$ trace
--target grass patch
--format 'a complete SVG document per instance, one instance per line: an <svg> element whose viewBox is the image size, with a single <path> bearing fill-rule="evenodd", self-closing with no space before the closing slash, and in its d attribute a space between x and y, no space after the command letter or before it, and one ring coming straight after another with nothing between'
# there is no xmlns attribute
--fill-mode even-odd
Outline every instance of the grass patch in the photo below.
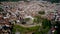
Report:
<svg viewBox="0 0 60 34"><path fill-rule="evenodd" d="M28 27L30 28L23 27L19 25L14 25L13 30L13 32L19 31L19 32L23 33L27 32L36 31L38 30L40 26Z"/></svg>
<svg viewBox="0 0 60 34"><path fill-rule="evenodd" d="M26 22L30 20L30 18L25 18L24 21L26 21Z"/></svg>

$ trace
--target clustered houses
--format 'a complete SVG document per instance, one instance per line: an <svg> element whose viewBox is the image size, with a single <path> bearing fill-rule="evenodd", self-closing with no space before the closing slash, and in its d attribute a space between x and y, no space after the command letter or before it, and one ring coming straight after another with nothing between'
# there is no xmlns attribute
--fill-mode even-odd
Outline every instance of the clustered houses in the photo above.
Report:
<svg viewBox="0 0 60 34"><path fill-rule="evenodd" d="M55 13L50 12L47 16L49 20L51 20L55 17L54 14Z"/></svg>
<svg viewBox="0 0 60 34"><path fill-rule="evenodd" d="M55 6L56 8L55 4L53 4L45 2L33 1L26 3L28 2L21 1L19 2L2 2L1 1L0 6L2 6L2 9L5 11L0 12L0 23L1 21L0 25L1 23L0 27L1 33L4 29L4 27L5 27L9 29L5 31L10 32L12 31L10 31L11 25L11 24L15 23L19 23L18 24L22 22L24 23L26 23L22 21L24 21L23 17L24 19L26 15L26 19L27 17L31 18L36 15L37 15L38 12L44 10L45 12L51 9L53 9L50 11L54 10ZM57 15L57 19L60 20L60 16L59 13L60 15L59 11L60 12L59 10L56 14L54 13L50 13L48 16L49 19L51 19L55 18L55 15ZM59 17L58 18L58 16L59 16ZM2 24L3 23L5 24ZM7 25L7 26L6 27L6 25ZM8 27L8 26L9 26L10 27Z"/></svg>
<svg viewBox="0 0 60 34"><path fill-rule="evenodd" d="M1 7L0 9L0 34L11 34L12 32L11 33L12 29L12 22L8 21L10 20L8 16L6 15L9 13L5 12Z"/></svg>
<svg viewBox="0 0 60 34"><path fill-rule="evenodd" d="M57 17L56 17L59 22L60 20L60 11L57 12Z"/></svg>
<svg viewBox="0 0 60 34"><path fill-rule="evenodd" d="M48 14L47 18L50 20L60 21L60 11L58 9L57 11L51 12Z"/></svg>
<svg viewBox="0 0 60 34"><path fill-rule="evenodd" d="M2 6L6 7L6 9L5 10L8 10L12 12L11 9L14 11L16 11L17 8L19 13L20 13L20 15L22 15L24 17L25 15L35 16L38 13L38 11L41 11L41 10L49 10L51 6L54 6L53 4L47 2L44 2L42 1L40 2L40 1L32 1L27 3L28 2L20 1L20 2L15 2L15 3L14 2L2 2ZM14 8L13 10L12 7ZM7 6L7 7L6 6ZM54 8L54 7L53 7ZM52 9L52 8L51 9ZM15 10L14 9L15 9ZM34 14L33 14L34 13Z"/></svg>
<svg viewBox="0 0 60 34"><path fill-rule="evenodd" d="M9 29L11 29L11 25L8 21L8 19L3 19L1 16L0 19L0 34L11 34L11 30Z"/></svg>
<svg viewBox="0 0 60 34"><path fill-rule="evenodd" d="M27 2L29 3L22 1L18 1L20 2L1 2L0 5L3 7L1 8L5 10L4 11L8 12L6 16L11 20L8 20L13 22L14 21L19 21L17 22L24 20L22 19L26 16L30 16L33 17L37 15L39 11L45 11L46 15L48 11L49 12L50 9L51 11L55 9L56 8L56 4L52 4L47 2L48 1L44 2L46 1L33 1ZM4 18L6 18L5 16Z"/></svg>

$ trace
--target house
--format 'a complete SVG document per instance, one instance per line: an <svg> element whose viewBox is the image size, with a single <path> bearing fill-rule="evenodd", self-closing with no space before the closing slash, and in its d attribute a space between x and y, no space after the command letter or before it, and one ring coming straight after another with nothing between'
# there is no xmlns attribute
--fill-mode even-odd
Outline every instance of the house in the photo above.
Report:
<svg viewBox="0 0 60 34"><path fill-rule="evenodd" d="M9 19L7 18L3 18L1 15L0 20L0 34L7 34L11 33L10 27L11 29L11 24L9 23Z"/></svg>
<svg viewBox="0 0 60 34"><path fill-rule="evenodd" d="M46 17L50 20L54 19L55 16L54 13L51 13L47 15L49 17Z"/></svg>

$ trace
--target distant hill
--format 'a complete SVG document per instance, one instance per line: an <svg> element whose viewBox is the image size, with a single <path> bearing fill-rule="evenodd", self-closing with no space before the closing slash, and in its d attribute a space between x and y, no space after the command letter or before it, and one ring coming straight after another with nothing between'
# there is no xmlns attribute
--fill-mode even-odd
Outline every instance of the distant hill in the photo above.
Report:
<svg viewBox="0 0 60 34"><path fill-rule="evenodd" d="M60 1L60 0L35 0L35 1L44 1L48 1L54 3L59 3ZM5 1L28 1L26 0L0 0L0 2ZM32 0L29 1L34 1Z"/></svg>
<svg viewBox="0 0 60 34"><path fill-rule="evenodd" d="M42 0L44 1L48 1L54 3L59 3L60 1L60 0Z"/></svg>
<svg viewBox="0 0 60 34"><path fill-rule="evenodd" d="M0 0L0 2L7 1L22 1L20 0Z"/></svg>

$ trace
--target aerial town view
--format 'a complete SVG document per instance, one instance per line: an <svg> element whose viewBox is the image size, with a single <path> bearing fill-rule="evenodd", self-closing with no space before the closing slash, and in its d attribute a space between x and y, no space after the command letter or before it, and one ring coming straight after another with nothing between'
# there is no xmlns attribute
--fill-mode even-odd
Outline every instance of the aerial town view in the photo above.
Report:
<svg viewBox="0 0 60 34"><path fill-rule="evenodd" d="M0 0L0 34L60 34L60 0Z"/></svg>

